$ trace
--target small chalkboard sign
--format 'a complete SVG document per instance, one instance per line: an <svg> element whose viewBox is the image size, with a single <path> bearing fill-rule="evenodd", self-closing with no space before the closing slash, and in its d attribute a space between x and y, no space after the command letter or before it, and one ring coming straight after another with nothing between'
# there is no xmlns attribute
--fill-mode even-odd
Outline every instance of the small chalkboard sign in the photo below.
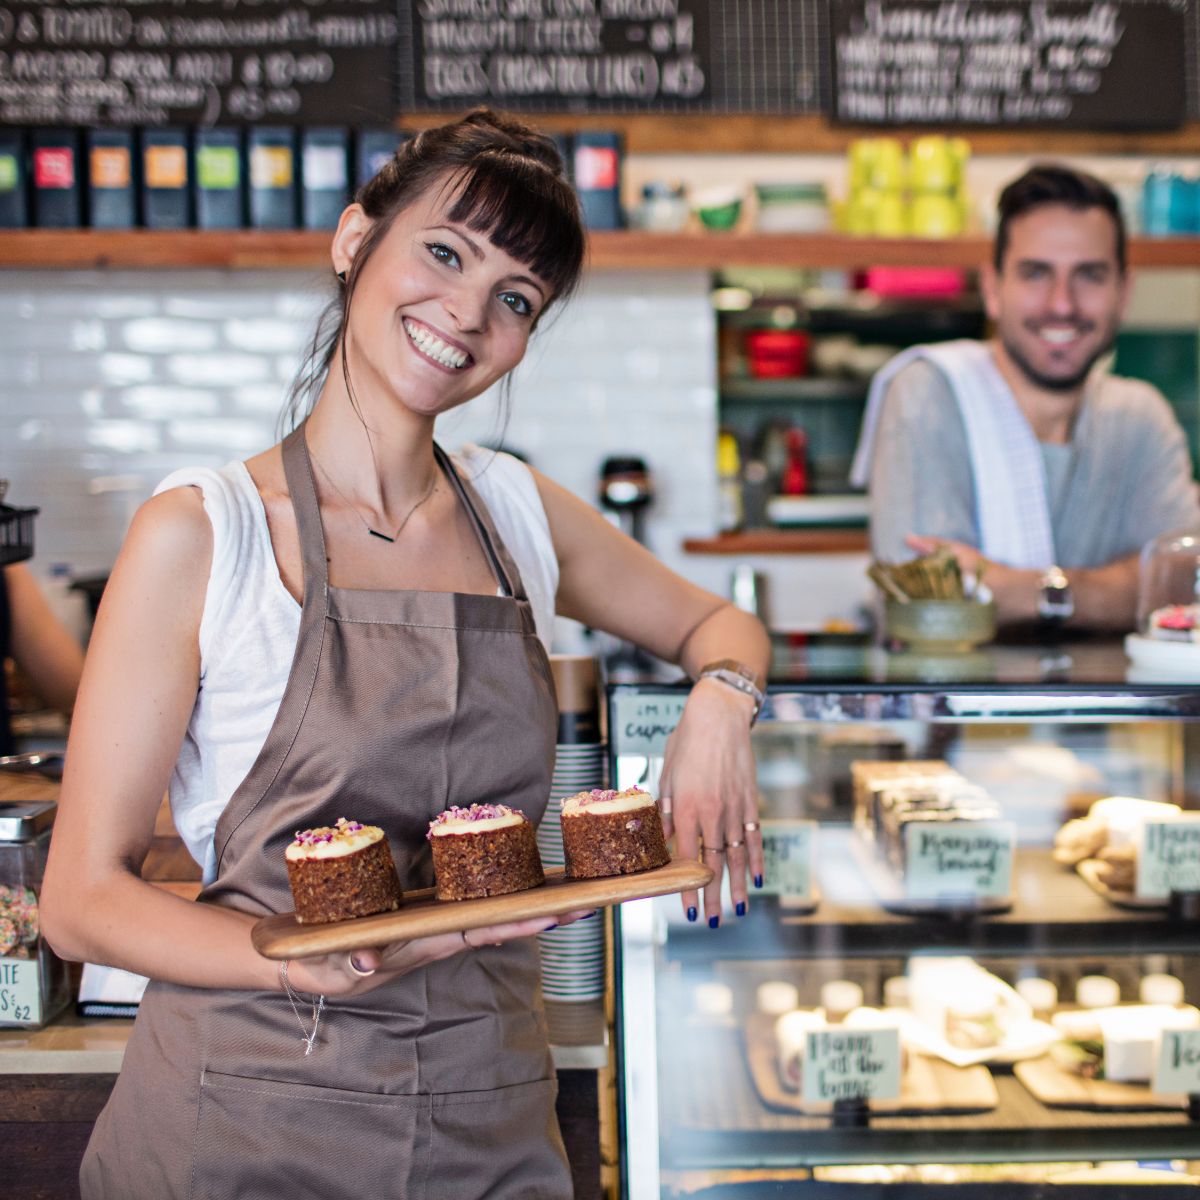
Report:
<svg viewBox="0 0 1200 1200"><path fill-rule="evenodd" d="M10 0L0 11L0 125L126 126L211 125L219 123L358 124L392 120L395 104L391 78L398 25L393 0L219 0L117 0L101 4L49 4L41 0Z"/></svg>
<svg viewBox="0 0 1200 1200"><path fill-rule="evenodd" d="M1167 820L1146 822L1142 828L1138 847L1135 892L1140 899L1165 899L1173 892L1200 892L1200 814L1190 813Z"/></svg>
<svg viewBox="0 0 1200 1200"><path fill-rule="evenodd" d="M834 1102L861 1099L894 1099L900 1095L901 1075L899 1033L896 1028L865 1029L832 1026L808 1033L803 1079L803 1097L808 1102Z"/></svg>
<svg viewBox="0 0 1200 1200"><path fill-rule="evenodd" d="M942 0L838 0L830 5L831 116L837 121L873 125L1038 126L1099 130L1177 128L1188 112L1184 58L1189 0L1010 0L989 4L965 4Z"/></svg>

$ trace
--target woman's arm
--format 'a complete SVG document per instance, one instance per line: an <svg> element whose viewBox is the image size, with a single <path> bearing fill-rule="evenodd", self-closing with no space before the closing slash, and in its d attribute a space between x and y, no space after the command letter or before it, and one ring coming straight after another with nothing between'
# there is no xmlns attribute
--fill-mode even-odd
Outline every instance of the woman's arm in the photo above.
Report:
<svg viewBox="0 0 1200 1200"><path fill-rule="evenodd" d="M110 580L91 641L70 738L60 804L41 899L42 925L49 942L63 958L108 964L162 980L202 987L278 989L278 964L259 956L250 939L254 917L221 906L186 902L142 880L139 874L153 836L154 819L193 710L201 670L198 635L212 554L211 528L197 490L183 487L152 499L139 511ZM345 954L294 961L288 974L299 990L341 995L365 993L389 979L468 948L457 933L356 953L359 968L377 972L366 980L352 973ZM473 945L527 936L545 929L553 920L537 919L472 932ZM571 913L557 920L561 925L583 914Z"/></svg>
<svg viewBox="0 0 1200 1200"><path fill-rule="evenodd" d="M33 576L23 563L5 568L4 575L9 597L13 657L42 700L60 711L69 712L74 704L83 666L83 651L69 631L58 620Z"/></svg>
<svg viewBox="0 0 1200 1200"><path fill-rule="evenodd" d="M559 613L639 644L662 659L679 664L693 677L707 664L719 659L735 659L764 681L769 665L769 640L760 621L669 570L641 545L621 534L594 509L535 471L561 570L557 604ZM747 872L760 887L763 870L761 834L744 826L757 823L757 788L749 732L753 706L751 698L717 679L703 678L693 688L678 726L668 741L659 796L668 837L674 832L679 855L696 859L705 845L704 861L715 870L714 882L704 891L704 915L714 929L719 922L721 873L728 865L734 909L742 916L748 904ZM696 893L684 893L683 904L690 920L698 916Z"/></svg>

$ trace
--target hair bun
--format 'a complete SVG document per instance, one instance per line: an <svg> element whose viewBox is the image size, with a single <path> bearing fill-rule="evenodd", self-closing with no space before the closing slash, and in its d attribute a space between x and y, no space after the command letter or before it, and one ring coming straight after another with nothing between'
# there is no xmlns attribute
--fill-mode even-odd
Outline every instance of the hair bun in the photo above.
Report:
<svg viewBox="0 0 1200 1200"><path fill-rule="evenodd" d="M506 149L537 161L558 174L562 173L565 165L562 156L553 140L518 119L495 111L485 106L478 106L467 113L462 120L463 124L486 130L492 137L492 144L485 148L495 150Z"/></svg>

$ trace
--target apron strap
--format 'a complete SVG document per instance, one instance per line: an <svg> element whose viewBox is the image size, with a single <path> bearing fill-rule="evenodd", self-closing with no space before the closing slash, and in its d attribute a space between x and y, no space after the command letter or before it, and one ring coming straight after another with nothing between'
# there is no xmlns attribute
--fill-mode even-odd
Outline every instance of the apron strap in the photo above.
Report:
<svg viewBox="0 0 1200 1200"><path fill-rule="evenodd" d="M304 437L305 427L303 423L282 442L282 459L296 520L303 565L304 592L299 631L288 681L275 719L255 762L220 814L213 836L219 878L229 841L242 823L254 812L273 783L299 733L311 695L321 655L323 627L328 610L328 578L324 538L310 458ZM200 897L208 900L214 892L211 884Z"/></svg>
<svg viewBox="0 0 1200 1200"><path fill-rule="evenodd" d="M282 443L283 464L295 515L303 568L304 595L303 606L305 613L315 600L323 617L327 609L328 587L328 569L324 535L312 466L305 436L306 423L301 423Z"/></svg>
<svg viewBox="0 0 1200 1200"><path fill-rule="evenodd" d="M479 541L490 563L504 594L518 600L527 600L520 573L493 524L489 511L472 484L458 473L449 455L435 442L434 447L435 457L444 470L469 515Z"/></svg>

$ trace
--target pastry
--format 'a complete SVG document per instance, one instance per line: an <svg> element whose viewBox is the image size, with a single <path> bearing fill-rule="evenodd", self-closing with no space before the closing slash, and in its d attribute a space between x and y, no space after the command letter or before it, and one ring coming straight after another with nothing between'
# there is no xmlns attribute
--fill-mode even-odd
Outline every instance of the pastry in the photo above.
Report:
<svg viewBox="0 0 1200 1200"><path fill-rule="evenodd" d="M427 836L432 848L436 895L439 900L461 900L511 894L541 885L545 878L537 846L534 827L522 812L502 804L473 804L466 808L452 807L431 820Z"/></svg>
<svg viewBox="0 0 1200 1200"><path fill-rule="evenodd" d="M621 791L595 789L578 793L562 801L561 822L567 876L571 878L592 878L625 874L661 867L670 862L660 815L653 797L635 786Z"/></svg>
<svg viewBox="0 0 1200 1200"><path fill-rule="evenodd" d="M302 924L326 923L398 909L401 891L391 851L383 832L379 827L339 818L335 825L299 831L285 852L286 867L295 905L296 920Z"/></svg>

